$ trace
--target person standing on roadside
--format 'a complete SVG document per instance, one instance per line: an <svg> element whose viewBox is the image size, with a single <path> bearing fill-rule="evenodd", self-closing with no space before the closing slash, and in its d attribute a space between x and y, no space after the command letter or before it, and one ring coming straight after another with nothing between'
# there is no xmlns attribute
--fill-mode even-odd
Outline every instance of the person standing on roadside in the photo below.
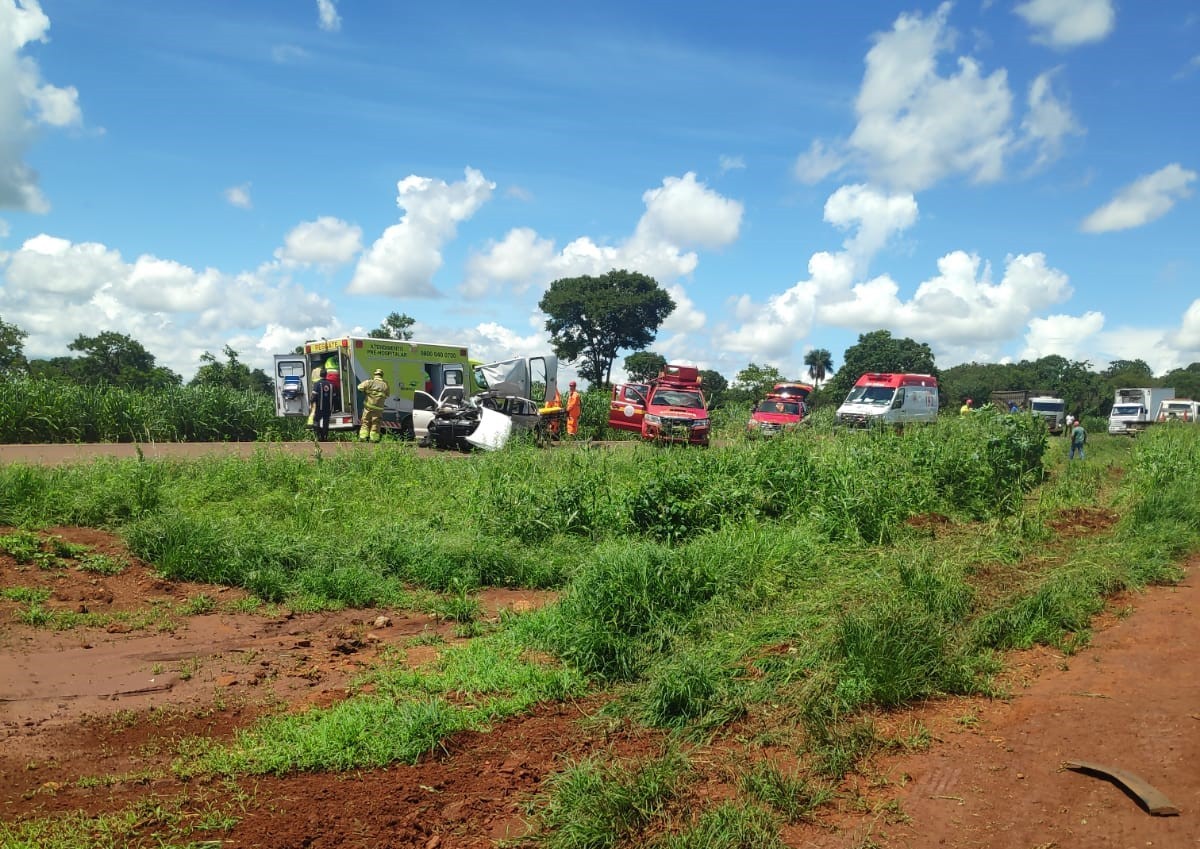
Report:
<svg viewBox="0 0 1200 849"><path fill-rule="evenodd" d="M577 435L582 408L582 399L580 394L577 390L575 381L570 381L566 403L567 425L567 434L571 436Z"/></svg>
<svg viewBox="0 0 1200 849"><path fill-rule="evenodd" d="M358 440L378 443L381 437L380 428L386 399L390 393L390 387L383 377L383 369L376 369L371 378L360 383L357 388L365 394L365 400Z"/></svg>
<svg viewBox="0 0 1200 849"><path fill-rule="evenodd" d="M973 409L972 404L973 403L971 398L966 398L963 405L960 409L960 415L966 415L970 413Z"/></svg>
<svg viewBox="0 0 1200 849"><path fill-rule="evenodd" d="M1071 431L1071 441L1069 455L1069 460L1073 460L1077 451L1081 460L1084 459L1084 447L1087 437L1086 431L1082 424L1077 418L1074 426Z"/></svg>
<svg viewBox="0 0 1200 849"><path fill-rule="evenodd" d="M312 426L317 440L321 442L327 441L328 437L330 418L333 409L335 393L333 383L328 378L326 368L320 368L318 380L314 383L310 396L310 405L312 413Z"/></svg>

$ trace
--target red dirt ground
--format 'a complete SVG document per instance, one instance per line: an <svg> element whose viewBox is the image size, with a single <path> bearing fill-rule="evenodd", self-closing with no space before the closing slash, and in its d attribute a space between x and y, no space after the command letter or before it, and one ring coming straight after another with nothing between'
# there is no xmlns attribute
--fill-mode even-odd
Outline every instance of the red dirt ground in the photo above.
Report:
<svg viewBox="0 0 1200 849"><path fill-rule="evenodd" d="M45 571L0 555L0 588L43 586L53 590L49 608L97 613L157 607L163 612L153 627L130 630L117 627L57 631L20 624L17 602L0 599L0 820L11 823L59 812L112 813L138 800L179 798L238 801L233 829L189 835L221 847L481 849L525 834L525 804L563 760L594 753L625 757L660 751L661 739L596 719L596 702L552 704L487 733L463 733L418 764L346 774L309 774L243 779L238 785L177 781L168 769L179 739L199 735L223 741L264 713L330 704L346 696L349 682L391 645L415 665L432 660L438 647L412 641L433 632L454 643L452 624L397 611L352 611L307 615L214 612L186 617L178 608L205 593L224 611L239 592L163 581L138 562L118 577L101 577L70 568ZM1197 847L1200 839L1200 681L1193 671L1200 644L1200 593L1191 577L1180 586L1117 598L1098 622L1092 645L1071 658L1043 649L1009 655L1006 676L1010 699L944 699L876 718L880 729L925 727L933 739L926 751L878 756L842 785L840 803L819 813L817 822L787 826L782 835L788 846L857 849L864 847ZM1181 816L1150 817L1113 784L1061 768L1070 758L1097 762L1134 772L1171 797ZM720 761L749 756L732 738L696 757L708 780L690 789L683 808L735 795ZM113 556L127 556L119 540L96 530L60 528L50 532ZM546 595L493 590L482 598L490 614L545 603ZM391 625L375 627L378 615L390 616ZM1069 525L1103 519L1072 516Z"/></svg>

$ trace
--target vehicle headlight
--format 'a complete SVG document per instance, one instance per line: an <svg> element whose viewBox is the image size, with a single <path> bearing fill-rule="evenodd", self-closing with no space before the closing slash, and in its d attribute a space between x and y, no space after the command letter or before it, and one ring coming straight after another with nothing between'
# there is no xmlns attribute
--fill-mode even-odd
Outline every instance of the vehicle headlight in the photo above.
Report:
<svg viewBox="0 0 1200 849"><path fill-rule="evenodd" d="M710 423L709 419L705 418L693 420L693 427L700 428L708 428Z"/></svg>
<svg viewBox="0 0 1200 849"><path fill-rule="evenodd" d="M747 426L750 429L755 429L761 426L761 423L757 420L752 419L748 421Z"/></svg>
<svg viewBox="0 0 1200 849"><path fill-rule="evenodd" d="M659 426L661 425L661 419L658 415L646 414L644 418L645 423L652 425Z"/></svg>

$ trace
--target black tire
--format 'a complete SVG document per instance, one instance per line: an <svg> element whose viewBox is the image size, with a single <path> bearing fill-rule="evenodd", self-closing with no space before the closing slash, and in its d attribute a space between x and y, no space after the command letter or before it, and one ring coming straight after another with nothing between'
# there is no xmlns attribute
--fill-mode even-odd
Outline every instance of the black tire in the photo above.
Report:
<svg viewBox="0 0 1200 849"><path fill-rule="evenodd" d="M399 438L406 441L412 441L415 437L415 432L413 422L411 416L403 421L399 430Z"/></svg>

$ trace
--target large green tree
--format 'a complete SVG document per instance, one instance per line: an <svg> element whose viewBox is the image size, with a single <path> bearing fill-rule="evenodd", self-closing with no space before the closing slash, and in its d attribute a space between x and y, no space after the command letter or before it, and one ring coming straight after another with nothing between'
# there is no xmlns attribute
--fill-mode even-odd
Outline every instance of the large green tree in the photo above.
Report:
<svg viewBox="0 0 1200 849"><path fill-rule="evenodd" d="M1107 379L1122 381L1121 386L1134 386L1149 385L1154 378L1152 368L1143 360L1139 358L1131 360L1114 360L1100 375Z"/></svg>
<svg viewBox="0 0 1200 849"><path fill-rule="evenodd" d="M24 353L24 341L29 335L16 325L5 322L0 316L0 378L11 373L23 372L27 371L28 366Z"/></svg>
<svg viewBox="0 0 1200 849"><path fill-rule="evenodd" d="M214 355L207 351L200 357L201 363L189 386L222 386L270 394L274 391L271 379L261 368L252 369L247 365L239 360L237 351L227 345L222 349L227 361L222 362Z"/></svg>
<svg viewBox="0 0 1200 849"><path fill-rule="evenodd" d="M771 390L775 384L786 381L785 377L775 366L767 365L761 365L751 362L735 376L729 395L731 401L746 402L756 401Z"/></svg>
<svg viewBox="0 0 1200 849"><path fill-rule="evenodd" d="M834 397L844 397L862 374L869 372L896 373L901 372L937 375L934 355L929 345L909 338L896 338L887 330L878 330L858 336L858 343L847 348L843 356L843 363L828 385Z"/></svg>
<svg viewBox="0 0 1200 849"><path fill-rule="evenodd" d="M400 340L408 341L413 338L412 327L416 320L406 314L391 312L379 327L370 331L368 335L372 338Z"/></svg>
<svg viewBox="0 0 1200 849"><path fill-rule="evenodd" d="M669 294L647 275L625 270L613 270L598 277L584 276L554 280L539 302L539 308L548 317L545 325L556 353L567 362L577 363L580 376L594 385L610 385L612 364L620 350L644 350L653 340L658 329L676 305Z"/></svg>
<svg viewBox="0 0 1200 849"><path fill-rule="evenodd" d="M68 345L68 349L82 353L77 357L60 357L48 361L43 376L60 377L91 385L110 385L133 389L152 389L181 385L182 377L171 370L156 364L155 359L141 344L127 335L106 330L96 336L81 335Z"/></svg>
<svg viewBox="0 0 1200 849"><path fill-rule="evenodd" d="M624 358L624 364L625 370L631 381L645 383L658 376L667 362L666 358L656 353L648 351L638 351Z"/></svg>
<svg viewBox="0 0 1200 849"><path fill-rule="evenodd" d="M822 348L816 348L809 351L805 356L803 361L807 367L807 373L818 387L833 370L833 362L831 353L827 350Z"/></svg>

